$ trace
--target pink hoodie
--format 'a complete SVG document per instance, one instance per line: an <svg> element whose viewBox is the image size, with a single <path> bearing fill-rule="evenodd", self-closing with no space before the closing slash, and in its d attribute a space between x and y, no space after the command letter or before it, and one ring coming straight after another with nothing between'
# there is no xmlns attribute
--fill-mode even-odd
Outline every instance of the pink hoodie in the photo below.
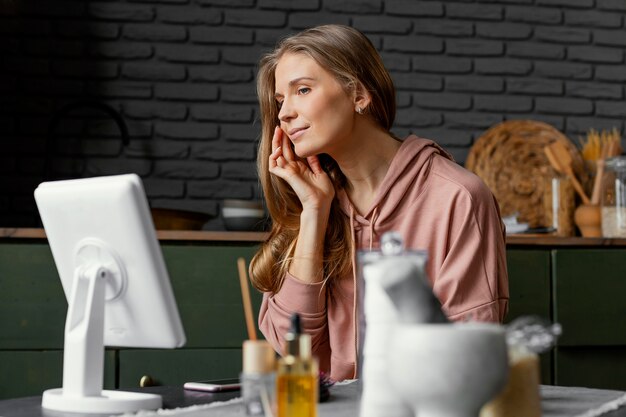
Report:
<svg viewBox="0 0 626 417"><path fill-rule="evenodd" d="M406 247L412 249L426 249L428 253L427 271L429 279L446 315L452 320L470 320L502 322L507 311L509 298L505 246L505 230L501 220L497 202L488 188L477 176L456 164L448 154L434 142L411 135L402 144L379 188L378 193L369 211L361 215L355 211L345 192L339 190L337 197L346 216L351 217L354 242L357 249L379 248L379 238L387 231L401 232ZM265 293L259 316L259 324L262 332L278 352L282 352L284 336L288 329L291 313L298 312L301 316L303 330L312 335L314 353L320 361L320 368L336 380L355 378L357 349L356 278L354 274L338 278L332 292L320 283L306 284L287 273L281 289L276 294Z"/></svg>

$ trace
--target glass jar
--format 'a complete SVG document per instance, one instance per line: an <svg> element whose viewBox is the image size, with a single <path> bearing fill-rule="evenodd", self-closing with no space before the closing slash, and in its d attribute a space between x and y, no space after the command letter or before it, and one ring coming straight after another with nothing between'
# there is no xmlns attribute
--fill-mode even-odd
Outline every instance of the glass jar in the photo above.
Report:
<svg viewBox="0 0 626 417"><path fill-rule="evenodd" d="M602 229L603 237L614 238L626 238L626 157L620 156L618 157L610 158L605 161L605 167L602 182L602 196L601 200L602 216Z"/></svg>
<svg viewBox="0 0 626 417"><path fill-rule="evenodd" d="M554 177L547 177L544 184L543 203L545 221L544 225L552 229L552 234L555 236L569 237L574 235L574 213L576 208L575 197L576 197L574 188L568 177L558 175Z"/></svg>

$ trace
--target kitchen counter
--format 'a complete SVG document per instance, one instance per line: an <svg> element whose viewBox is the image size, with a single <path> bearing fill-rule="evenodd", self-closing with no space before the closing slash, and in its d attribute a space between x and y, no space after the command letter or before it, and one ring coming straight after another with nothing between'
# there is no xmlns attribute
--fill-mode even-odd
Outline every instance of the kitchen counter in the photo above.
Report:
<svg viewBox="0 0 626 417"><path fill-rule="evenodd" d="M507 236L507 246L539 246L562 247L585 247L626 246L626 238L617 239L613 238L560 237L547 234L513 234ZM196 241L219 242L260 242L265 240L268 234L263 232L204 231L177 230L157 230L157 236L160 241ZM0 238L46 239L44 228L0 228Z"/></svg>

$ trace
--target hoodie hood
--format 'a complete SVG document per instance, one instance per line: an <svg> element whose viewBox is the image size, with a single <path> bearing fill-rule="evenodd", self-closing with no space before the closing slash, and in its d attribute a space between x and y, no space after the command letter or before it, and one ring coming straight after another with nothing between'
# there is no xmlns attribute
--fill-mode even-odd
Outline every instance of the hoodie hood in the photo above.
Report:
<svg viewBox="0 0 626 417"><path fill-rule="evenodd" d="M362 215L356 212L344 189L337 191L337 197L342 211L349 217L353 219L352 224L357 227L361 225L373 228L373 223L378 225L383 224L389 219L393 217L396 209L409 189L420 189L427 179L429 174L433 156L438 155L453 161L452 156L432 140L421 138L411 134L403 142L393 159L374 200L367 212Z"/></svg>

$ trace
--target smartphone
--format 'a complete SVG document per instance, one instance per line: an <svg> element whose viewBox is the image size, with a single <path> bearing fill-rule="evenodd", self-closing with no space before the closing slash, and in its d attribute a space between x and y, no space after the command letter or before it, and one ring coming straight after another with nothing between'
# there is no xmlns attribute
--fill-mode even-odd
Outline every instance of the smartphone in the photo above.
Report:
<svg viewBox="0 0 626 417"><path fill-rule="evenodd" d="M218 392L233 391L240 390L241 386L239 379L235 378L230 379L214 380L206 381L186 382L183 386L185 390L190 390L210 392Z"/></svg>

